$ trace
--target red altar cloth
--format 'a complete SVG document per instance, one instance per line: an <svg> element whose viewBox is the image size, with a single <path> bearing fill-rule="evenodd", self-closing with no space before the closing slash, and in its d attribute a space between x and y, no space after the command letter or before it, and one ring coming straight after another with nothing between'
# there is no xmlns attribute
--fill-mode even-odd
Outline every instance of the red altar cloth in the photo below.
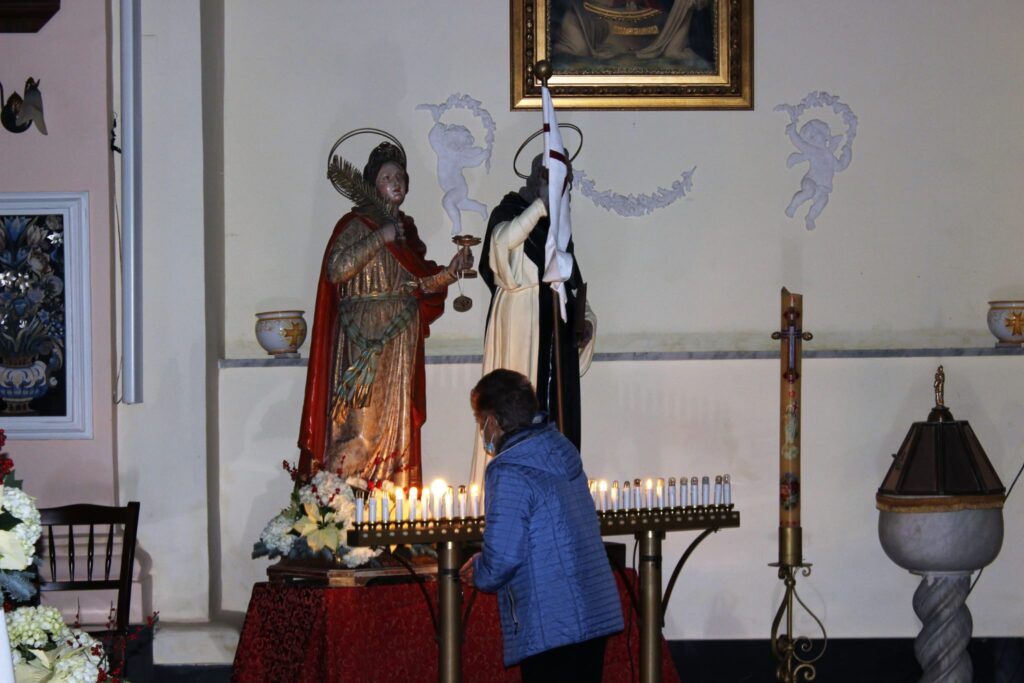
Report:
<svg viewBox="0 0 1024 683"><path fill-rule="evenodd" d="M234 662L231 680L237 683L430 682L438 680L438 650L428 609L421 589L415 584L385 585L356 588L330 588L277 583L259 583L254 586ZM497 681L520 682L519 666L505 669L502 663L502 647L496 597L492 594L478 593L473 603L462 649L462 679L468 683ZM606 650L603 681L610 683L639 680L639 624L621 578L616 576L627 630L609 639ZM673 683L680 681L664 639L662 645L663 681ZM429 582L425 585L432 604L437 608L437 583ZM627 572L635 592L638 588L635 572ZM466 592L463 608L468 604L472 591Z"/></svg>

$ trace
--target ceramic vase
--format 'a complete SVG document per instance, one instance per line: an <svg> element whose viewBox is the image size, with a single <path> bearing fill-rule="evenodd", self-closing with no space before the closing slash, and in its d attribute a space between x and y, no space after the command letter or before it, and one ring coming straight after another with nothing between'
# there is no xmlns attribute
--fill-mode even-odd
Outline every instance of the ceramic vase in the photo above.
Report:
<svg viewBox="0 0 1024 683"><path fill-rule="evenodd" d="M255 333L260 346L275 358L296 358L300 357L298 350L304 342L307 331L307 326L303 317L304 311L296 310L285 310L256 313Z"/></svg>
<svg viewBox="0 0 1024 683"><path fill-rule="evenodd" d="M1024 300L999 300L989 302L989 309L987 317L988 328L997 339L996 347L1018 347L1024 344Z"/></svg>

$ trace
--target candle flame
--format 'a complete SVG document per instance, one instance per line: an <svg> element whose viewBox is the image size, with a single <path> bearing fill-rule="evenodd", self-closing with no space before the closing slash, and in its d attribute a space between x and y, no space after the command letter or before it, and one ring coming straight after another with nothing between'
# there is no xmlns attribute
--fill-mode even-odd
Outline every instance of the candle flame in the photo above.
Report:
<svg viewBox="0 0 1024 683"><path fill-rule="evenodd" d="M448 484L445 480L438 478L433 481L430 486L431 492L435 498L440 498L444 495L448 488Z"/></svg>
<svg viewBox="0 0 1024 683"><path fill-rule="evenodd" d="M600 480L599 485L599 489L602 493L607 491L608 489L608 482L605 480Z"/></svg>
<svg viewBox="0 0 1024 683"><path fill-rule="evenodd" d="M650 490L651 489L653 488L653 480L649 477L646 481L646 489Z"/></svg>
<svg viewBox="0 0 1024 683"><path fill-rule="evenodd" d="M471 496L477 496L479 493L479 488L478 484L473 483L475 484L471 484L470 488L470 492Z"/></svg>

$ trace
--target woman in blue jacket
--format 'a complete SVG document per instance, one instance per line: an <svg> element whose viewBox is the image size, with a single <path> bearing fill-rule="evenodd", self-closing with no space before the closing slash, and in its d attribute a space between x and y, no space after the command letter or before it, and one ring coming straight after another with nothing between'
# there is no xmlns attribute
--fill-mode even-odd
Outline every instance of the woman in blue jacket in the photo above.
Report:
<svg viewBox="0 0 1024 683"><path fill-rule="evenodd" d="M578 450L537 411L537 399L527 377L501 368L484 376L472 391L471 404L486 447L497 454L485 473L486 526L482 551L469 560L462 569L463 580L486 592L497 592L502 629L505 667L520 663L523 681L555 680L600 681L606 637L623 629L620 600L600 535L599 525Z"/></svg>

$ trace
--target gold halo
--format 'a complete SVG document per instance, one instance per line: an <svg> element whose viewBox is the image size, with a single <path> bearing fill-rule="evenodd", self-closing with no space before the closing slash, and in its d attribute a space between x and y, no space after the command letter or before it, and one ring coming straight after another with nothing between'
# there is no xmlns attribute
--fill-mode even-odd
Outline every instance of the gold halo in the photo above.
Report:
<svg viewBox="0 0 1024 683"><path fill-rule="evenodd" d="M384 130L369 127L352 130L346 133L337 140L332 147L328 155L328 168L330 168L330 164L335 152L342 143L348 139L363 134L374 134L385 138L395 144L401 152L404 159L408 160L403 146L397 138Z"/></svg>
<svg viewBox="0 0 1024 683"><path fill-rule="evenodd" d="M529 178L529 174L525 175L519 172L517 166L518 158L526 146L535 138L544 132L543 127L532 134L521 144L514 157L513 162L513 170L518 177L525 180ZM583 142L583 135L581 129L576 125L569 123L558 123L559 128L569 128L575 130L580 137L579 146L576 151L569 159L570 164L577 157L582 148Z"/></svg>

